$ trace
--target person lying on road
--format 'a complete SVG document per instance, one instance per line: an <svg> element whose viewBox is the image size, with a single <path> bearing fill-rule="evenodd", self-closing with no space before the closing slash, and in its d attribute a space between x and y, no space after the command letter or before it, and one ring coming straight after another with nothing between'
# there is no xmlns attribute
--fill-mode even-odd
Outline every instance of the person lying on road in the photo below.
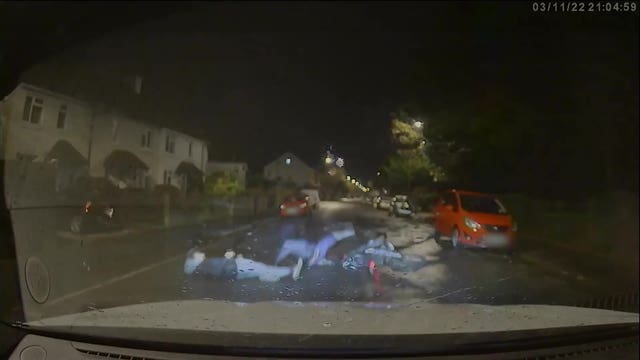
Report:
<svg viewBox="0 0 640 360"><path fill-rule="evenodd" d="M353 250L346 255L342 263L343 268L349 270L355 270L361 268L369 268L386 266L396 271L415 271L425 266L427 261L423 258L418 256L406 256L398 252L392 244L387 239L385 233L380 233L363 245Z"/></svg>
<svg viewBox="0 0 640 360"><path fill-rule="evenodd" d="M262 281L269 282L276 282L287 276L291 276L295 280L299 279L303 263L303 259L299 258L297 264L292 267L286 267L272 266L249 259L243 258L241 254L237 255L232 251L227 251L222 258L207 258L203 252L193 249L188 252L184 265L184 272L188 275L199 275L223 279L232 279L239 280L253 278L257 278Z"/></svg>
<svg viewBox="0 0 640 360"><path fill-rule="evenodd" d="M328 231L316 244L304 238L292 239L285 239L281 248L276 258L275 264L277 265L287 257L293 255L308 261L308 266L319 265L329 265L333 264L330 260L326 259L326 255L329 249L340 241L355 235L355 230L350 222L345 224L340 224L341 229Z"/></svg>

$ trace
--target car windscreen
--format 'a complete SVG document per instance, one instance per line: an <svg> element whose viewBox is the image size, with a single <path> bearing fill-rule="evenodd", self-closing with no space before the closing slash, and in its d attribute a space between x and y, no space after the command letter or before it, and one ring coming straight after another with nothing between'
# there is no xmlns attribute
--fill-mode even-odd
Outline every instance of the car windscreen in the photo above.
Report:
<svg viewBox="0 0 640 360"><path fill-rule="evenodd" d="M491 196L473 195L460 195L461 205L463 209L469 212L481 213L496 214L507 214L507 210L500 202L497 198Z"/></svg>

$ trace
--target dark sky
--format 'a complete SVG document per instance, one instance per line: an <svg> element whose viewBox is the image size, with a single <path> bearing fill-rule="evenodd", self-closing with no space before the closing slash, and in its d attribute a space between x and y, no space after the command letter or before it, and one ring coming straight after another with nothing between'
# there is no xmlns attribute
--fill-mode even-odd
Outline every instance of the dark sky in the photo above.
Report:
<svg viewBox="0 0 640 360"><path fill-rule="evenodd" d="M371 176L387 152L389 113L409 99L416 98L435 107L458 106L471 98L510 95L532 107L550 107L583 86L582 73L576 70L593 62L605 66L627 66L637 80L637 38L637 15L543 15L532 13L530 3L488 3L477 5L458 3L283 3L200 4L190 11L145 22L152 12L122 15L121 24L108 22L89 31L87 8L67 8L61 24L51 23L60 33L61 48L48 52L55 56L37 59L44 62L26 72L22 79L82 95L103 97L153 122L178 129L211 141L210 158L246 160L255 171L284 151L292 151L310 163L316 162L327 144L346 158L348 170L363 178ZM113 80L135 72L144 76L144 93L130 103ZM129 20L140 24L97 38L91 34L126 25ZM106 6L99 19L125 13L122 7ZM92 39L70 47L64 46L88 38ZM55 18L56 10L48 9L49 16Z"/></svg>

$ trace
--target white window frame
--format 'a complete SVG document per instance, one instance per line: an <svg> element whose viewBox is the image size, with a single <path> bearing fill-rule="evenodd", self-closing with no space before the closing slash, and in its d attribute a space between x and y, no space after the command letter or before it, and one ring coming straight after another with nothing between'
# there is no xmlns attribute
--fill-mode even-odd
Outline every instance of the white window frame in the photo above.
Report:
<svg viewBox="0 0 640 360"><path fill-rule="evenodd" d="M175 144L176 140L174 135L170 134L167 134L165 140L165 152L172 154L176 153L175 152Z"/></svg>
<svg viewBox="0 0 640 360"><path fill-rule="evenodd" d="M38 97L33 95L26 95L23 107L23 114L22 118L23 122L32 126L42 126L44 114L44 101L42 97ZM39 108L40 110L39 117L35 123L33 120L34 108Z"/></svg>
<svg viewBox="0 0 640 360"><path fill-rule="evenodd" d="M68 107L67 104L61 104L59 109L58 111L58 115L56 119L56 129L59 130L66 130L67 128L68 111ZM63 122L63 126L61 127L59 126L61 117L61 115L63 115L63 119L62 117Z"/></svg>
<svg viewBox="0 0 640 360"><path fill-rule="evenodd" d="M163 174L163 184L166 185L172 185L172 170L165 170Z"/></svg>
<svg viewBox="0 0 640 360"><path fill-rule="evenodd" d="M141 146L144 149L151 149L152 143L152 131L150 130L145 130L142 135L143 140Z"/></svg>
<svg viewBox="0 0 640 360"><path fill-rule="evenodd" d="M112 128L111 139L113 143L117 143L118 141L118 135L119 125L118 120L113 119L112 122Z"/></svg>

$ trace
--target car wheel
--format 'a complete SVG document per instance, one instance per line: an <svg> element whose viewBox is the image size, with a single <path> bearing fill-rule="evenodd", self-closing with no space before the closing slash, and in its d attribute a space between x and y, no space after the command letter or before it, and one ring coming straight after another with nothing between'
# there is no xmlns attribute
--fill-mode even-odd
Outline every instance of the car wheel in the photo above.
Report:
<svg viewBox="0 0 640 360"><path fill-rule="evenodd" d="M451 239L452 245L454 248L458 248L462 246L461 245L459 241L459 236L460 236L459 232L457 228L455 228L452 233Z"/></svg>
<svg viewBox="0 0 640 360"><path fill-rule="evenodd" d="M434 239L435 243L441 246L442 246L441 237L441 233L436 230L434 230L434 231L431 235L432 238Z"/></svg>

